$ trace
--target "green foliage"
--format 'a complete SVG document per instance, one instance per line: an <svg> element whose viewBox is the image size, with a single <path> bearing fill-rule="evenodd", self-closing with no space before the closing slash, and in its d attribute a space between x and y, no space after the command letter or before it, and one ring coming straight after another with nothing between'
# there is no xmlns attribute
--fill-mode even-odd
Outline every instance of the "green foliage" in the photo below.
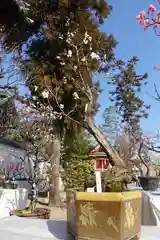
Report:
<svg viewBox="0 0 160 240"><path fill-rule="evenodd" d="M84 137L86 142L87 140L88 146L91 150L92 149L94 148L94 147L97 143L95 139L89 132L85 130L84 133Z"/></svg>
<svg viewBox="0 0 160 240"><path fill-rule="evenodd" d="M128 170L124 168L123 168L114 167L106 172L105 171L104 181L103 183L106 189L106 191L115 192L121 192L126 190L127 186L127 184L132 182L133 178L130 172L128 172Z"/></svg>
<svg viewBox="0 0 160 240"><path fill-rule="evenodd" d="M67 136L65 141L66 145L66 150L64 158L64 164L63 162L64 171L62 174L62 178L64 181L66 189L71 188L84 189L90 180L93 169L93 164L89 156L88 142L84 139L84 135L83 132L81 132L73 138L68 137Z"/></svg>
<svg viewBox="0 0 160 240"><path fill-rule="evenodd" d="M19 34L24 26L23 26L25 21L24 17L18 6L17 2L14 0L2 0L0 4L0 19L1 37L3 34L3 39L5 42L5 46L11 48L12 48L15 42L16 41L18 40L19 42ZM14 31L14 35L13 33ZM24 35L24 32L23 33Z"/></svg>
<svg viewBox="0 0 160 240"><path fill-rule="evenodd" d="M114 144L115 141L120 134L123 130L123 126L122 126L120 117L116 110L116 108L115 106L111 106L107 108L106 108L103 114L103 117L104 123L100 126L101 130L105 136L109 139L112 144Z"/></svg>
<svg viewBox="0 0 160 240"><path fill-rule="evenodd" d="M137 75L135 68L138 61L139 60L135 56L126 63L122 61L117 61L116 65L117 65L119 69L119 73L114 76L109 83L113 85L114 86L114 90L110 91L110 100L115 103L118 112L121 116L123 122L129 124L130 126L134 126L139 123L141 117L142 118L147 118L148 116L147 112L146 111L149 107L144 104L143 100L139 97L139 93L141 92L141 88L148 83L144 80L147 78L147 74L141 75Z"/></svg>

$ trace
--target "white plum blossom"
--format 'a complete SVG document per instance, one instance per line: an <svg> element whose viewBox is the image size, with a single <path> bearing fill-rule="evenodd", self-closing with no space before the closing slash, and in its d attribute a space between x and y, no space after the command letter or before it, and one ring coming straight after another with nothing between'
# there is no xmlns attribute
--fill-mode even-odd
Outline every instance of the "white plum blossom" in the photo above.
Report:
<svg viewBox="0 0 160 240"><path fill-rule="evenodd" d="M88 40L90 36L86 30L85 34L85 38L88 38Z"/></svg>
<svg viewBox="0 0 160 240"><path fill-rule="evenodd" d="M70 44L71 42L71 38L69 36L66 40L66 42Z"/></svg>
<svg viewBox="0 0 160 240"><path fill-rule="evenodd" d="M35 100L38 98L35 96L32 97L34 101Z"/></svg>
<svg viewBox="0 0 160 240"><path fill-rule="evenodd" d="M68 51L67 57L72 57L72 52L73 51L69 50Z"/></svg>
<svg viewBox="0 0 160 240"><path fill-rule="evenodd" d="M69 20L68 18L65 24L65 26L69 26Z"/></svg>
<svg viewBox="0 0 160 240"><path fill-rule="evenodd" d="M76 71L78 67L76 66L74 66L74 70Z"/></svg>
<svg viewBox="0 0 160 240"><path fill-rule="evenodd" d="M107 57L107 56L105 53L103 57L104 59L105 61Z"/></svg>
<svg viewBox="0 0 160 240"><path fill-rule="evenodd" d="M85 39L83 40L84 44L88 44L88 39Z"/></svg>
<svg viewBox="0 0 160 240"><path fill-rule="evenodd" d="M75 93L74 91L73 96L75 100L79 99L79 97L76 91Z"/></svg>
<svg viewBox="0 0 160 240"><path fill-rule="evenodd" d="M67 78L65 77L62 79L64 80L64 84L68 83L67 82Z"/></svg>
<svg viewBox="0 0 160 240"><path fill-rule="evenodd" d="M87 38L89 36L87 30L85 33L85 38Z"/></svg>
<svg viewBox="0 0 160 240"><path fill-rule="evenodd" d="M60 59L60 56L55 57L58 59Z"/></svg>
<svg viewBox="0 0 160 240"><path fill-rule="evenodd" d="M64 109L64 105L62 104L60 104L60 108L63 109Z"/></svg>
<svg viewBox="0 0 160 240"><path fill-rule="evenodd" d="M87 33L89 32L85 32L85 40L87 40L87 44L89 40L91 42L92 41L92 37Z"/></svg>
<svg viewBox="0 0 160 240"><path fill-rule="evenodd" d="M63 36L61 35L59 35L59 39L63 40Z"/></svg>
<svg viewBox="0 0 160 240"><path fill-rule="evenodd" d="M99 55L93 52L92 52L90 56L91 56L92 59L97 59L98 60L99 59Z"/></svg>
<svg viewBox="0 0 160 240"><path fill-rule="evenodd" d="M38 90L38 86L34 86L34 90L37 91Z"/></svg>
<svg viewBox="0 0 160 240"><path fill-rule="evenodd" d="M92 37L90 36L88 37L89 41L92 41Z"/></svg>
<svg viewBox="0 0 160 240"><path fill-rule="evenodd" d="M68 37L67 41L69 41L67 42L71 41L71 37L75 36L74 35L74 33L72 32L68 32L67 36L68 34Z"/></svg>
<svg viewBox="0 0 160 240"><path fill-rule="evenodd" d="M83 62L87 61L86 60L85 56L80 60Z"/></svg>
<svg viewBox="0 0 160 240"><path fill-rule="evenodd" d="M44 98L48 98L49 96L49 91L45 90L42 92L43 99Z"/></svg>

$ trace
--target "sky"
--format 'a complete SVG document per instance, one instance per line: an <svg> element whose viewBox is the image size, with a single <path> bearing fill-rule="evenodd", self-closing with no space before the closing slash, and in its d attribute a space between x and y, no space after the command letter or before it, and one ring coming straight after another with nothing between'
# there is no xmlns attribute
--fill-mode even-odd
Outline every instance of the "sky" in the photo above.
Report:
<svg viewBox="0 0 160 240"><path fill-rule="evenodd" d="M111 15L105 22L105 24L100 28L104 32L113 34L118 42L116 50L116 54L117 58L125 60L129 59L133 56L137 56L140 60L137 66L137 73L140 74L148 73L148 84L141 94L141 98L144 100L145 104L151 104L151 109L149 112L149 116L147 120L142 120L142 128L146 134L151 134L155 132L160 129L160 102L158 102L151 96L155 96L154 83L155 83L160 92L160 72L153 70L153 66L160 66L160 37L156 36L153 30L151 29L144 31L142 27L137 23L136 17L141 10L146 11L149 4L153 4L158 7L158 6L155 0L109 0L109 3L113 6L113 10ZM105 79L101 77L101 84L103 92L99 99L100 99L101 109L97 116L97 121L102 123L102 113L106 105L110 105L108 98L107 87L105 83ZM160 4L159 7L160 10Z"/></svg>

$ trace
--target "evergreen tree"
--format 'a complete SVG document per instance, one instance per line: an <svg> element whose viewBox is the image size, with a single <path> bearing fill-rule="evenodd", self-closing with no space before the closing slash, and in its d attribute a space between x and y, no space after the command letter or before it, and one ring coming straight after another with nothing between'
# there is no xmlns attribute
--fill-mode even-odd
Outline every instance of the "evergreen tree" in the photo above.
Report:
<svg viewBox="0 0 160 240"><path fill-rule="evenodd" d="M121 61L118 62L119 68L121 72L121 75L117 74L113 77L109 83L113 85L113 89L110 93L110 100L115 104L117 111L121 117L122 124L124 125L124 135L120 141L120 138L117 142L119 146L116 146L120 149L117 149L119 153L126 163L126 165L129 164L130 160L134 158L137 153L141 139L142 135L142 131L140 125L140 120L143 118L147 118L148 116L147 110L150 106L145 105L143 101L140 97L140 93L143 86L147 85L146 79L148 74L141 75L137 75L135 69L138 59L135 57L129 60L127 64Z"/></svg>
<svg viewBox="0 0 160 240"><path fill-rule="evenodd" d="M59 4L55 6L55 2L51 2L47 5L38 0L34 2L31 2L31 6L27 16L35 21L31 29L27 31L25 45L23 43L22 66L22 70L27 80L26 83L32 94L29 101L33 101L38 108L40 104L48 106L55 112L61 114L61 121L59 121L61 128L72 127L79 125L87 129L96 139L104 149L112 164L116 161L122 164L116 152L99 131L94 122L94 115L98 108L98 96L100 92L99 86L99 82L94 80L93 76L95 72L106 72L112 65L114 58L114 48L116 43L112 35L107 36L105 33L100 32L99 27L103 21L109 14L111 7L104 1L70 1L59 1Z"/></svg>
<svg viewBox="0 0 160 240"><path fill-rule="evenodd" d="M32 24L32 21L25 16L26 9L28 12L28 1L20 0L2 0L0 3L0 18L1 38L1 44L2 42L4 43L7 50L11 50L19 48L20 45L26 34L26 30L30 28Z"/></svg>
<svg viewBox="0 0 160 240"><path fill-rule="evenodd" d="M3 43L7 49L12 49L19 48L23 41L27 40L32 34L40 32L39 31L40 26L46 22L50 25L50 32L48 36L49 38L54 34L54 38L57 30L65 31L66 26L66 20L71 19L73 24L74 19L75 21L74 15L77 11L82 12L88 10L95 11L95 17L101 22L103 22L103 18L108 14L108 10L110 10L104 0L85 0L87 1L80 0L76 1L72 0L45 0L47 1L39 0L2 0L0 4L0 17L1 35L3 38Z"/></svg>
<svg viewBox="0 0 160 240"><path fill-rule="evenodd" d="M62 177L64 181L66 189L71 188L85 189L86 186L90 179L93 169L93 163L89 156L89 149L87 140L85 140L83 131L82 131L73 138L68 137L71 135L66 136L65 142L66 148L63 165L64 169L63 174L62 172Z"/></svg>
<svg viewBox="0 0 160 240"><path fill-rule="evenodd" d="M100 126L100 127L102 131L112 144L114 145L115 141L117 138L123 131L123 125L121 124L121 120L119 115L116 110L116 108L115 106L111 106L107 108L106 108L103 114L104 123Z"/></svg>
<svg viewBox="0 0 160 240"><path fill-rule="evenodd" d="M136 127L139 123L141 118L147 118L148 116L147 112L145 111L150 107L145 105L142 99L140 98L139 93L140 93L143 86L147 84L146 80L144 80L148 77L147 74L141 75L137 75L135 68L138 61L139 60L135 57L131 59L126 63L119 61L117 63L121 72L121 74L115 74L114 76L109 83L113 85L114 89L110 92L110 99L115 105L119 114L120 114L123 123L127 126L127 125L131 127L132 132L134 132Z"/></svg>

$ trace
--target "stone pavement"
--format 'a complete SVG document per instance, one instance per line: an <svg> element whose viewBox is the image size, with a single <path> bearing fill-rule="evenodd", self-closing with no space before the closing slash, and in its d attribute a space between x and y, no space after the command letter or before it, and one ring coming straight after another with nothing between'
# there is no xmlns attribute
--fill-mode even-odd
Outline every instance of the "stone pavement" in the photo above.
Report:
<svg viewBox="0 0 160 240"><path fill-rule="evenodd" d="M41 207L44 208L49 208L51 211L50 216L50 220L55 220L57 221L62 220L64 220L62 221L67 220L67 208L65 207L62 208L54 206L53 207L49 207L46 205L37 203L36 206L36 207L41 208Z"/></svg>
<svg viewBox="0 0 160 240"><path fill-rule="evenodd" d="M66 220L67 218L67 213L66 208L62 208L52 207L48 207L51 209L50 218L52 220L58 220L56 221L61 220Z"/></svg>

